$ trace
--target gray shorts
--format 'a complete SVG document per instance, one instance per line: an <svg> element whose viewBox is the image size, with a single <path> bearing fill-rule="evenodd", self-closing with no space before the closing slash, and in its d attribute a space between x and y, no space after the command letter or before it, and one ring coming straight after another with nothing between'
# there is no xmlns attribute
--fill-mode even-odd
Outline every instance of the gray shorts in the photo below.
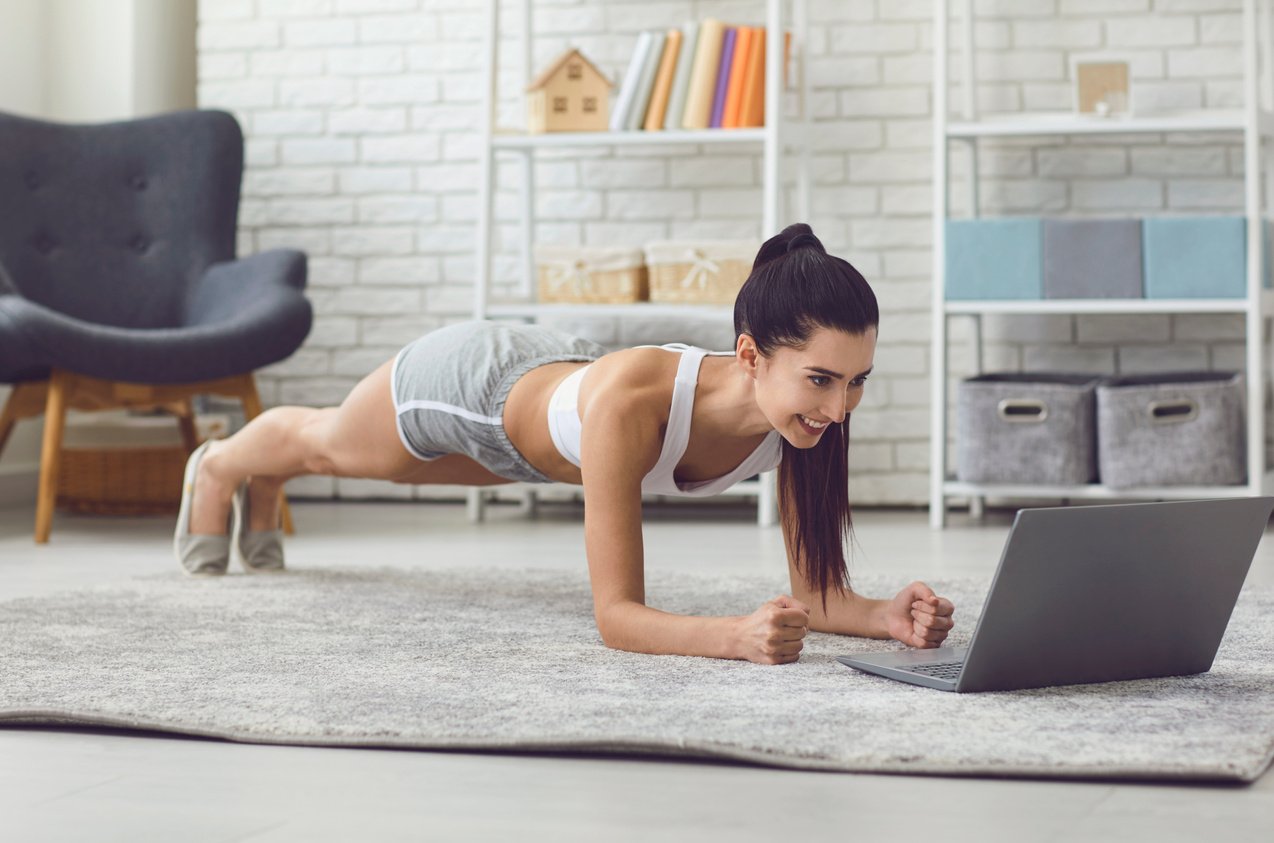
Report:
<svg viewBox="0 0 1274 843"><path fill-rule="evenodd" d="M553 482L531 465L509 440L502 422L503 408L514 383L529 370L556 361L593 361L607 352L604 346L540 325L502 324L482 320L451 325L431 332L408 344L395 358L391 382L399 438L410 453L425 462L449 454L466 454L495 474L516 481L544 483Z"/></svg>

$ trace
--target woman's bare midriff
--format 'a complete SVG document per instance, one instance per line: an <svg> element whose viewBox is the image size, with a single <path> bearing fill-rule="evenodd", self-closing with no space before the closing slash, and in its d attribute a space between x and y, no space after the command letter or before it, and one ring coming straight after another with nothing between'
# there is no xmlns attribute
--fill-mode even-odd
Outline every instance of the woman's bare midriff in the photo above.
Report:
<svg viewBox="0 0 1274 843"><path fill-rule="evenodd" d="M562 457L552 439L547 422L548 402L561 382L577 370L590 364L586 362L558 362L531 369L515 383L505 403L503 417L506 432L512 444L537 469L554 481L582 485L581 469ZM729 473L751 454L765 436L736 439L704 435L692 418L690 435L685 452L674 473L676 482L689 483L713 479ZM653 383L659 386L653 393L651 412L659 414L660 437L666 429L674 382L680 355L657 349L640 351L632 349L623 352L625 359L607 359L610 365L636 365L647 371ZM579 412L582 418L586 412L592 377L596 372L589 372L580 388Z"/></svg>
<svg viewBox="0 0 1274 843"><path fill-rule="evenodd" d="M585 362L557 362L534 368L519 378L508 395L503 412L505 430L512 444L534 467L554 481L582 485L581 470L560 455L552 439L547 422L548 402L559 384L573 372L589 364Z"/></svg>

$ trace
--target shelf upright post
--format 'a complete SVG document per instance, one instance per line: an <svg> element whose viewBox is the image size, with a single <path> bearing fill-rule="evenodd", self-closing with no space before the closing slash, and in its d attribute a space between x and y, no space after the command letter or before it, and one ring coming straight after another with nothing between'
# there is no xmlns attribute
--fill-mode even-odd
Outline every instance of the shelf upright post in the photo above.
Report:
<svg viewBox="0 0 1274 843"><path fill-rule="evenodd" d="M494 213L494 158L493 131L497 94L498 77L496 73L498 46L499 0L486 0L487 28L483 43L483 103L479 118L479 198L477 214L474 292L474 320L486 319L491 269L492 226ZM484 520L485 496L481 488L470 488L466 495L468 519L473 523Z"/></svg>
<svg viewBox="0 0 1274 843"><path fill-rule="evenodd" d="M799 137L799 166L797 172L797 188L796 197L797 215L801 221L809 223L811 212L811 158L810 127L812 121L809 113L810 103L808 77L805 69L808 31L808 16L806 0L793 0L793 44L791 70L797 76Z"/></svg>
<svg viewBox="0 0 1274 843"><path fill-rule="evenodd" d="M946 0L935 0L933 32L933 168L934 186L932 268L933 284L930 377L931 385L930 527L937 529L944 527L946 518L944 489L946 458L946 373L947 369L945 295L945 226L947 214L947 77L946 72L948 8Z"/></svg>
<svg viewBox="0 0 1274 843"><path fill-rule="evenodd" d="M1274 19L1274 10L1269 2L1262 2L1257 10L1261 22L1260 26L1261 38L1258 54L1258 66L1263 55L1265 64L1264 89L1259 108L1269 111L1274 110Z"/></svg>
<svg viewBox="0 0 1274 843"><path fill-rule="evenodd" d="M974 28L974 0L963 0L961 27L963 120L971 124L979 118L976 102L976 64ZM969 212L972 218L980 217L980 199L979 136L972 135L963 139L967 153L968 193L967 197ZM984 363L983 332L983 314L975 312L971 315L975 370L976 374L982 374ZM972 517L980 519L984 511L984 498L978 494L969 498L969 510ZM944 367L943 375L945 380L946 371Z"/></svg>
<svg viewBox="0 0 1274 843"><path fill-rule="evenodd" d="M763 194L762 241L778 232L780 207L782 135L780 128L782 121L782 81L781 72L784 36L782 27L781 0L767 0L767 40L774 48L767 46L765 74L765 102L763 160Z"/></svg>
<svg viewBox="0 0 1274 843"><path fill-rule="evenodd" d="M1274 204L1274 170L1269 159L1270 152L1264 144L1265 138L1264 133L1272 128L1265 122L1274 108L1274 2L1260 2L1257 8L1261 37L1257 52L1257 66L1264 60L1264 71L1263 84L1258 84L1257 135L1258 159L1262 168L1264 181L1264 200L1267 205ZM1261 313L1261 325L1270 315L1266 310L1267 294L1264 289L1264 278L1262 278L1257 293L1258 309ZM1249 487L1258 494L1268 493L1269 473L1262 464L1261 483L1259 487L1250 483ZM1260 265L1264 272L1266 262L1274 260L1269 254L1264 236L1261 236L1261 246L1264 256ZM1261 230L1265 230L1264 211L1262 207ZM1261 357L1268 362L1262 348Z"/></svg>
<svg viewBox="0 0 1274 843"><path fill-rule="evenodd" d="M535 270L533 260L533 245L535 234L534 211L535 179L535 151L531 145L522 150L522 179L519 247L521 268L520 277L520 299L531 299ZM527 88L533 79L533 5L531 0L522 0L522 26L520 36L520 75L519 94L525 102ZM537 499L535 485L526 483L521 490L520 514L534 518L537 512Z"/></svg>
<svg viewBox="0 0 1274 843"><path fill-rule="evenodd" d="M533 244L535 235L534 212L535 178L535 148L529 145L522 149L522 185L520 227L520 247L521 281L520 298L528 300L532 297L535 269L533 259ZM520 37L521 65L521 83L518 89L525 100L527 87L533 79L533 53L532 44L533 22L533 5L531 0L522 0L522 29Z"/></svg>
<svg viewBox="0 0 1274 843"><path fill-rule="evenodd" d="M1244 40L1243 50L1244 72L1244 165L1245 211L1247 227L1247 303L1246 314L1247 435L1248 486L1252 495L1262 495L1265 479L1264 416L1265 378L1263 360L1262 257L1263 251L1261 198L1260 194L1261 140L1256 0L1243 0Z"/></svg>
<svg viewBox="0 0 1274 843"><path fill-rule="evenodd" d="M780 130L783 106L782 69L784 50L784 37L781 0L767 0L764 134L763 153L763 192L762 241L777 233L779 222L779 204L782 196L781 155L782 134ZM759 526L768 527L777 523L776 471L768 471L759 477L757 522Z"/></svg>
<svg viewBox="0 0 1274 843"><path fill-rule="evenodd" d="M476 240L474 320L486 319L488 288L490 282L494 179L493 122L497 99L497 81L496 66L498 46L499 0L486 0L487 29L483 44L483 104L479 118L479 195Z"/></svg>

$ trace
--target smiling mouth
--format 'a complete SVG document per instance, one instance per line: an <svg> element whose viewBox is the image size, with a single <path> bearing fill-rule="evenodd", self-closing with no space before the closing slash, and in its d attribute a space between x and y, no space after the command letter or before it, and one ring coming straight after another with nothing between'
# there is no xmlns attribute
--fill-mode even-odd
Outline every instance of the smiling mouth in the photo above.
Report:
<svg viewBox="0 0 1274 843"><path fill-rule="evenodd" d="M804 431L811 435L819 435L831 422L823 422L820 426L813 423L803 415L798 414L797 417Z"/></svg>

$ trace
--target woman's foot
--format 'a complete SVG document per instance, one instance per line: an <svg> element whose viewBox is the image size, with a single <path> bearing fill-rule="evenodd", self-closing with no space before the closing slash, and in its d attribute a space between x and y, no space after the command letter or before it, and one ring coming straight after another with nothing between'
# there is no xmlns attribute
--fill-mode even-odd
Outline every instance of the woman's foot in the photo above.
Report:
<svg viewBox="0 0 1274 843"><path fill-rule="evenodd" d="M248 530L252 532L274 531L280 528L279 517L279 504L280 484L272 482L265 478L256 477L252 479L248 486L249 502L249 517Z"/></svg>
<svg viewBox="0 0 1274 843"><path fill-rule="evenodd" d="M224 444L218 441L210 443L196 469L189 530L192 535L227 535L234 486L224 481L216 472L217 453Z"/></svg>
<svg viewBox="0 0 1274 843"><path fill-rule="evenodd" d="M284 572L285 568L282 542L283 535L278 523L278 505L280 484L265 478L254 478L236 491L232 501L235 512L234 549L246 573Z"/></svg>
<svg viewBox="0 0 1274 843"><path fill-rule="evenodd" d="M197 503L202 503L206 511L200 514L205 521L214 508L209 505L216 502L215 496L208 491L212 483L203 482L204 460L214 444L210 441L198 447L190 456L183 474L182 497L174 534L174 551L176 558L187 574L198 576L220 575L226 573L230 548L230 539L227 528L228 512L222 510L219 529L211 528L205 523L201 524L203 532L194 532L193 527ZM196 486L200 487L196 496Z"/></svg>

